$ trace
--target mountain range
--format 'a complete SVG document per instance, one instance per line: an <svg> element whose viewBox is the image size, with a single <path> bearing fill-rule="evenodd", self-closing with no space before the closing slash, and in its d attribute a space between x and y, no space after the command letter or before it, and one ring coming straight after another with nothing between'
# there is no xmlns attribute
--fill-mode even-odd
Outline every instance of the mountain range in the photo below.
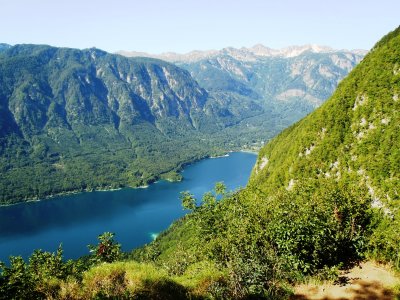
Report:
<svg viewBox="0 0 400 300"><path fill-rule="evenodd" d="M154 57L172 62L189 71L192 76L201 86L221 99L233 99L237 102L252 100L261 106L265 113L253 120L257 127L265 131L273 129L271 124L263 124L263 120L272 120L280 130L273 130L273 135L306 115L324 102L332 93L342 78L357 64L361 61L366 52L362 50L336 50L328 47L314 45L294 46L277 50L260 45L249 48L226 48L219 51L196 51L185 54L167 53L159 55L154 55L143 53L121 51L118 53L128 56L139 56Z"/></svg>
<svg viewBox="0 0 400 300"><path fill-rule="evenodd" d="M211 154L213 150L210 134L236 122L246 116L247 108L239 108L237 117L226 107L222 107L184 70L169 63L152 59L130 59L95 49L79 50L36 45L18 45L4 49L0 55L0 150L2 177L0 181L2 202L48 196L61 192L106 187L114 188L123 185L145 185L162 174L177 170L183 164Z"/></svg>
<svg viewBox="0 0 400 300"><path fill-rule="evenodd" d="M201 60L215 58L223 54L229 55L239 60L246 61L254 61L262 57L274 57L289 58L298 56L306 52L317 53L331 53L342 52L355 54L365 56L368 51L360 49L350 50L338 50L327 46L313 45L291 46L279 49L275 49L267 47L261 44L258 44L249 48L244 47L240 48L228 47L221 50L214 50L202 51L198 50L183 54L172 52L168 52L160 54L153 54L142 52L121 50L116 53L129 57L151 57L175 63L180 62L196 62Z"/></svg>
<svg viewBox="0 0 400 300"><path fill-rule="evenodd" d="M183 165L200 158L230 150L259 147L278 132L314 109L330 95L338 83L362 58L361 54L336 51L320 47L298 48L281 52L287 54L270 56L264 53L276 52L261 46L248 50L225 49L208 58L189 62L175 62L175 64L152 58L130 58L105 52L95 48L83 50L60 48L43 45L0 45L0 167L2 174L0 185L2 203L10 203L31 199L36 199L67 192L145 185L160 178L179 180L178 172Z"/></svg>

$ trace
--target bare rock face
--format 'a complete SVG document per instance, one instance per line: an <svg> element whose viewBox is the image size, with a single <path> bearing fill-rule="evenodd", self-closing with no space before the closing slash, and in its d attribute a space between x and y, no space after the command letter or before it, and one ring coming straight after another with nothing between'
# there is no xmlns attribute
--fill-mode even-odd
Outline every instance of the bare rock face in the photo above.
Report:
<svg viewBox="0 0 400 300"><path fill-rule="evenodd" d="M14 121L15 126L25 139L30 140L33 135L53 132L54 125L70 130L73 135L75 127L109 125L117 129L141 122L158 123L164 118L174 118L185 121L188 125L193 125L192 115L205 113L205 106L209 98L207 92L192 78L188 72L172 64L152 59L129 59L94 49L85 50L63 49L41 46L16 46L5 52L2 58L3 65L1 74L3 91L2 96L5 111Z"/></svg>
<svg viewBox="0 0 400 300"><path fill-rule="evenodd" d="M338 84L367 53L362 50L336 50L329 47L316 45L292 46L280 49L273 49L260 44L248 48L242 48L238 49L230 47L217 51L194 51L186 54L168 53L157 55L124 51L119 53L128 56L144 56L160 58L174 63L188 70L191 74L203 87L212 92L227 93L233 98L238 95L248 97L256 100L267 109L273 109L280 113L289 109L294 111L290 114L297 116L290 121L294 121L308 113L320 105L331 95Z"/></svg>

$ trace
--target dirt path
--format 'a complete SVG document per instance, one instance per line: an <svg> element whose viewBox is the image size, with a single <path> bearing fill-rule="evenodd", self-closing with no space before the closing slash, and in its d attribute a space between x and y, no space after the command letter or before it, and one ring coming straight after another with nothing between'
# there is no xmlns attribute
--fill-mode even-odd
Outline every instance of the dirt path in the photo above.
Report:
<svg viewBox="0 0 400 300"><path fill-rule="evenodd" d="M339 282L336 284L327 283L322 285L316 285L310 284L304 285L300 285L295 288L295 295L289 299L296 300L373 300L377 299L382 300L388 300L397 299L390 288L397 285L400 285L400 278L396 277L391 271L384 267L372 262L365 262L341 274L339 278Z"/></svg>

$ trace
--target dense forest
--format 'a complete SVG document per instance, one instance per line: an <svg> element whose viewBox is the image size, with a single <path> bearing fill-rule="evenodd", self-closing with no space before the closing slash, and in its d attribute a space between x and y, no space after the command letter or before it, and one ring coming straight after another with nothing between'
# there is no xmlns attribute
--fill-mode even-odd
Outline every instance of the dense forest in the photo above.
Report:
<svg viewBox="0 0 400 300"><path fill-rule="evenodd" d="M292 285L311 279L337 279L338 269L364 259L374 259L391 264L395 269L400 270L400 257L399 150L399 142L400 42L400 27L382 39L340 85L332 97L318 109L277 136L261 150L248 185L245 189L235 193L227 192L223 183L217 183L213 191L206 193L200 201L196 201L190 191L182 191L181 198L183 207L192 212L173 224L153 242L123 255L112 233L105 233L99 237L99 243L89 247L91 254L76 261L63 262L61 248L55 253L36 251L27 263L17 257L12 258L9 266L2 265L0 281L0 298L113 299L287 299L292 293Z"/></svg>

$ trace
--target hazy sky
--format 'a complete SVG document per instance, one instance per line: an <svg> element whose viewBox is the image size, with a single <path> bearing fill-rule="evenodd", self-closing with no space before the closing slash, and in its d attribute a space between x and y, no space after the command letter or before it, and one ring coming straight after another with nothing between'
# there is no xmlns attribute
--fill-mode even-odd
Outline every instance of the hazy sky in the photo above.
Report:
<svg viewBox="0 0 400 300"><path fill-rule="evenodd" d="M400 25L400 0L214 0L95 0L0 0L0 42L12 44L23 43L45 44L78 48L96 47L112 52L119 50L131 50L157 53L172 51L183 53L193 50L220 49L228 46L247 47L260 43L273 48L279 48L291 45L316 44L331 46L335 48L360 49L369 49L385 34Z"/></svg>

